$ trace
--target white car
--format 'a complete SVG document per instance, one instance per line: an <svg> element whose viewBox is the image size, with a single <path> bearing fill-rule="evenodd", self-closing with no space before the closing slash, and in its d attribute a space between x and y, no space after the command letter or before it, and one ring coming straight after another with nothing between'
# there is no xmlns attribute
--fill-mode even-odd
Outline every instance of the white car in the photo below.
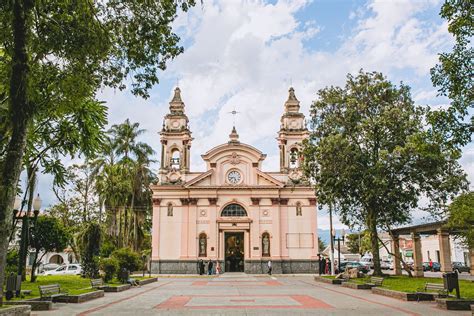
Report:
<svg viewBox="0 0 474 316"><path fill-rule="evenodd" d="M82 271L82 268L80 264L67 264L69 265L64 265L54 270L46 271L45 271L44 275L80 275Z"/></svg>

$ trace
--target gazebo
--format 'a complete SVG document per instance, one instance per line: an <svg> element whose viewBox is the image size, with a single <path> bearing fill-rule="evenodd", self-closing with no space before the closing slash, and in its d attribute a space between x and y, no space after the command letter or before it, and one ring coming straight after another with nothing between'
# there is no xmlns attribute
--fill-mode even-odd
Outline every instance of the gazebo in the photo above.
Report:
<svg viewBox="0 0 474 316"><path fill-rule="evenodd" d="M399 237L405 235L411 236L413 243L413 245L414 277L424 277L421 239L420 235L437 235L439 240L441 272L448 272L452 271L451 254L450 240L449 237L454 231L446 227L446 221L440 221L436 222L411 226L394 229L391 230L392 240L392 250L395 254L399 254ZM402 273L400 261L398 256L395 256L394 261L394 271L396 275L401 275ZM474 275L474 249L470 249L470 271L471 275Z"/></svg>

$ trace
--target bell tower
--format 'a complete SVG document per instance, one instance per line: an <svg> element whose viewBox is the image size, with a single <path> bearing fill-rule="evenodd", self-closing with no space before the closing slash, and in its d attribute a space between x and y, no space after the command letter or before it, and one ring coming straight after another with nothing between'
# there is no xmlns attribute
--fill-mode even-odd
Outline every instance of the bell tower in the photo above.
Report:
<svg viewBox="0 0 474 316"><path fill-rule="evenodd" d="M160 182L163 183L180 183L184 174L190 171L190 151L192 139L188 124L189 120L184 111L185 105L181 98L181 90L177 86L174 91L174 95L169 104L170 112L165 116L162 129L160 133L162 146L161 149Z"/></svg>
<svg viewBox="0 0 474 316"><path fill-rule="evenodd" d="M303 140L309 137L309 132L306 126L304 114L300 113L300 103L295 94L294 89L290 86L288 98L284 106L284 112L281 118L281 125L277 140L278 140L280 152L280 172L289 173L290 178L293 180L298 180L302 177L301 164L301 146Z"/></svg>

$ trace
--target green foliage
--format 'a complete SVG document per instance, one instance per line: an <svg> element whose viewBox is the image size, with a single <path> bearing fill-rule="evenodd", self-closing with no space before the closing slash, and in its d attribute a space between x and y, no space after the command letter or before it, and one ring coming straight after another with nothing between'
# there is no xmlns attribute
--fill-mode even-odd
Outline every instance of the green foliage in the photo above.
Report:
<svg viewBox="0 0 474 316"><path fill-rule="evenodd" d="M108 239L106 239L102 242L100 250L100 256L105 258L106 257L110 257L113 251L117 249L116 248L114 244Z"/></svg>
<svg viewBox="0 0 474 316"><path fill-rule="evenodd" d="M5 271L6 275L10 275L10 273L12 273L16 274L18 271L18 267L19 253L17 249L15 248L11 248L13 249L9 249L7 254L6 269Z"/></svg>
<svg viewBox="0 0 474 316"><path fill-rule="evenodd" d="M371 251L371 246L370 233L367 231L365 231L361 233L355 233L347 234L346 237L346 244L350 252L355 254L356 253L363 255L364 254Z"/></svg>
<svg viewBox="0 0 474 316"><path fill-rule="evenodd" d="M135 252L134 252L129 248L123 248L116 250L112 253L112 257L115 258L118 262L119 267L119 271L121 271L125 269L131 272L138 270L142 265L141 259L139 254Z"/></svg>
<svg viewBox="0 0 474 316"><path fill-rule="evenodd" d="M311 121L313 129L309 140L305 142L303 167L307 177L314 180L316 193L321 205L333 204L343 223L353 227L366 227L370 232L371 246L374 257L376 273L381 273L379 268L377 228L386 230L393 226L405 223L410 220L410 212L418 207L418 200L423 196L428 197L429 207L433 212L440 211L447 201L467 186L466 176L458 162L459 155L446 146L446 140L438 135L434 136L424 129L425 110L413 104L408 86L402 84L398 87L389 82L380 72L366 73L361 71L357 76L348 75L345 87L330 87L318 91L318 100L314 102L311 108Z"/></svg>
<svg viewBox="0 0 474 316"><path fill-rule="evenodd" d="M100 259L100 269L105 273L104 277L104 281L107 282L111 281L116 274L119 270L119 262L115 257L111 257L109 258L104 258Z"/></svg>
<svg viewBox="0 0 474 316"><path fill-rule="evenodd" d="M80 251L81 253L81 263L84 275L89 278L97 278L99 271L99 261L98 257L100 249L102 238L102 233L100 225L96 223L92 222L87 224L86 224L84 228L80 233L78 237Z"/></svg>
<svg viewBox="0 0 474 316"><path fill-rule="evenodd" d="M318 236L318 242L319 252L322 252L327 246L323 240Z"/></svg>
<svg viewBox="0 0 474 316"><path fill-rule="evenodd" d="M35 282L35 273L36 267L46 253L51 252L60 252L65 249L71 240L71 236L68 231L56 217L45 216L38 217L31 234L30 243L30 247L35 249L36 252L32 268L31 281ZM41 256L37 255L42 252Z"/></svg>
<svg viewBox="0 0 474 316"><path fill-rule="evenodd" d="M455 198L448 208L448 225L469 249L474 249L474 192L470 191L472 192L465 193Z"/></svg>
<svg viewBox="0 0 474 316"><path fill-rule="evenodd" d="M433 133L438 133L449 139L449 145L459 150L463 146L469 143L474 129L474 116L472 116L472 110L474 107L474 48L471 42L474 35L474 7L470 1L462 0L446 0L441 9L440 16L448 21L448 29L455 39L455 43L451 52L447 53L441 53L439 56L439 64L431 69L431 78L434 86L437 87L440 95L447 96L451 101L450 107L445 110L432 111L428 117L433 126ZM469 114L469 110L471 110L471 117L470 121L465 119Z"/></svg>

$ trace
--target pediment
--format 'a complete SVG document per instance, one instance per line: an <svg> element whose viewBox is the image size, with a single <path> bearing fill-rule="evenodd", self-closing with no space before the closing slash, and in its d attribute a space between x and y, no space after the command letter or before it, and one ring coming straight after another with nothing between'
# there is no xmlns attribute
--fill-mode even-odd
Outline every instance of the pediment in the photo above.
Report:
<svg viewBox="0 0 474 316"><path fill-rule="evenodd" d="M185 183L184 187L199 186L209 186L211 183L211 177L213 173L213 171L212 169L205 172L191 180Z"/></svg>
<svg viewBox="0 0 474 316"><path fill-rule="evenodd" d="M271 176L259 170L257 170L257 177L258 185L273 185L279 187L284 187L284 184L278 180Z"/></svg>

